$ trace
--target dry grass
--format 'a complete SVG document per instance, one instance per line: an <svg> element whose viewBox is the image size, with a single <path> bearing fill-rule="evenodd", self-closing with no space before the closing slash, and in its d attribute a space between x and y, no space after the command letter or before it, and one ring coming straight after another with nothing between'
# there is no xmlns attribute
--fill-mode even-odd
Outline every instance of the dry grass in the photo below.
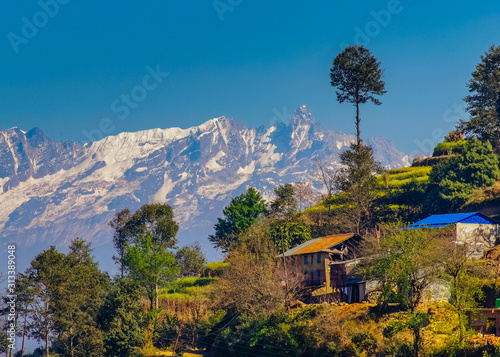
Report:
<svg viewBox="0 0 500 357"><path fill-rule="evenodd" d="M366 303L336 306L328 306L323 313L316 318L318 325L325 335L333 333L340 338L343 343L347 345L351 343L351 337L357 333L370 333L377 340L378 348L379 352L391 346L398 346L404 343L412 345L413 335L407 328L390 339L383 337L383 330L390 323L400 319L404 320L407 313L403 312L390 313L379 316L375 315L372 311L375 305ZM457 315L452 310L451 305L445 302L434 302L431 304L422 304L418 310L426 313L430 307L433 311L430 325L423 329L424 351L424 355L431 351L435 351L441 348L451 339L455 338L455 329L458 324Z"/></svg>
<svg viewBox="0 0 500 357"><path fill-rule="evenodd" d="M480 204L488 201L492 201L496 199L500 198L500 181L496 181L492 186L475 190L465 205L471 205Z"/></svg>

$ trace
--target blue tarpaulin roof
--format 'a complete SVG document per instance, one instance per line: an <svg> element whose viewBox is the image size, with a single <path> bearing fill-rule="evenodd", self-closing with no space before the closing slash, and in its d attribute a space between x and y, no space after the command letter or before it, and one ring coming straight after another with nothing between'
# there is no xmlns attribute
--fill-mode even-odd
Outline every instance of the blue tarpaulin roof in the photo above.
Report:
<svg viewBox="0 0 500 357"><path fill-rule="evenodd" d="M479 224L500 224L497 221L489 217L478 212L472 212L470 213L442 214L443 215L432 215L426 218L416 222L410 225L407 229L435 228L439 228L451 225L458 223Z"/></svg>

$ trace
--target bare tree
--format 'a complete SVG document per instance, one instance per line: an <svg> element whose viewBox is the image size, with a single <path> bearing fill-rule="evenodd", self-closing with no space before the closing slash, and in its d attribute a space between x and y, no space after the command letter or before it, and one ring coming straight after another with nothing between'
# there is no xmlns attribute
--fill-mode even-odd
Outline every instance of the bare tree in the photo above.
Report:
<svg viewBox="0 0 500 357"><path fill-rule="evenodd" d="M294 191L297 198L298 206L300 211L310 206L310 204L314 202L315 198L312 185L310 182L298 182L294 183Z"/></svg>
<svg viewBox="0 0 500 357"><path fill-rule="evenodd" d="M290 306L301 293L303 287L304 275L302 271L289 260L284 262L278 254L273 242L268 239L261 228L256 227L248 233L244 244L230 252L228 259L229 267L217 282L217 286L215 299L218 305L224 308L233 309L239 313L262 314L269 316L277 309Z"/></svg>
<svg viewBox="0 0 500 357"><path fill-rule="evenodd" d="M327 200L333 196L336 191L335 187L336 177L336 171L330 166L322 159L315 159L314 161L316 168L315 179L323 185L326 192L323 196L327 199ZM330 210L330 204L328 204L328 210Z"/></svg>

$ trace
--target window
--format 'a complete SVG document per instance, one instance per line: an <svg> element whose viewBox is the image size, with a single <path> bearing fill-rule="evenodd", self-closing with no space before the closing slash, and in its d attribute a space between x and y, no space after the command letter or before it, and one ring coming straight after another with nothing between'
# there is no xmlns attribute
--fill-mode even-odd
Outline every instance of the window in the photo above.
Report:
<svg viewBox="0 0 500 357"><path fill-rule="evenodd" d="M322 283L321 276L321 270L317 270L317 278L319 283Z"/></svg>
<svg viewBox="0 0 500 357"><path fill-rule="evenodd" d="M312 265L314 262L314 254L311 254L310 260Z"/></svg>
<svg viewBox="0 0 500 357"><path fill-rule="evenodd" d="M319 252L317 255L317 262L318 264L321 263L321 255Z"/></svg>
<svg viewBox="0 0 500 357"><path fill-rule="evenodd" d="M310 273L311 273L311 282L315 281L314 280L314 272L312 269Z"/></svg>
<svg viewBox="0 0 500 357"><path fill-rule="evenodd" d="M307 265L308 263L308 256L306 255L304 255L304 265Z"/></svg>

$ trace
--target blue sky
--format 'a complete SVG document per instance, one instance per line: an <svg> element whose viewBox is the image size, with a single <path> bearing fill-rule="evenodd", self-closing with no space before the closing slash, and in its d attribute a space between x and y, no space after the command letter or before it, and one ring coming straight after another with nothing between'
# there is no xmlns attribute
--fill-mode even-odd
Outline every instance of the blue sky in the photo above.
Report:
<svg viewBox="0 0 500 357"><path fill-rule="evenodd" d="M462 99L467 94L466 83L483 53L493 44L500 44L500 4L498 0L476 2L396 0L353 2L319 0L314 2L243 0L123 1L115 2L64 0L7 0L0 5L0 128L20 127L23 131L38 126L54 139L87 141L100 135L170 126L190 127L221 115L231 116L251 126L269 125L285 114L306 103L317 120L326 128L349 133L354 133L354 108L348 103L340 104L335 101L335 89L329 84L329 70L333 59L346 44L365 44L379 60L384 71L387 93L382 98L382 106L366 104L361 107L362 137L381 135L392 141L397 148L408 153L431 150L431 146L453 127L458 117L464 117ZM157 82L149 73L156 70L170 74L159 76Z"/></svg>

